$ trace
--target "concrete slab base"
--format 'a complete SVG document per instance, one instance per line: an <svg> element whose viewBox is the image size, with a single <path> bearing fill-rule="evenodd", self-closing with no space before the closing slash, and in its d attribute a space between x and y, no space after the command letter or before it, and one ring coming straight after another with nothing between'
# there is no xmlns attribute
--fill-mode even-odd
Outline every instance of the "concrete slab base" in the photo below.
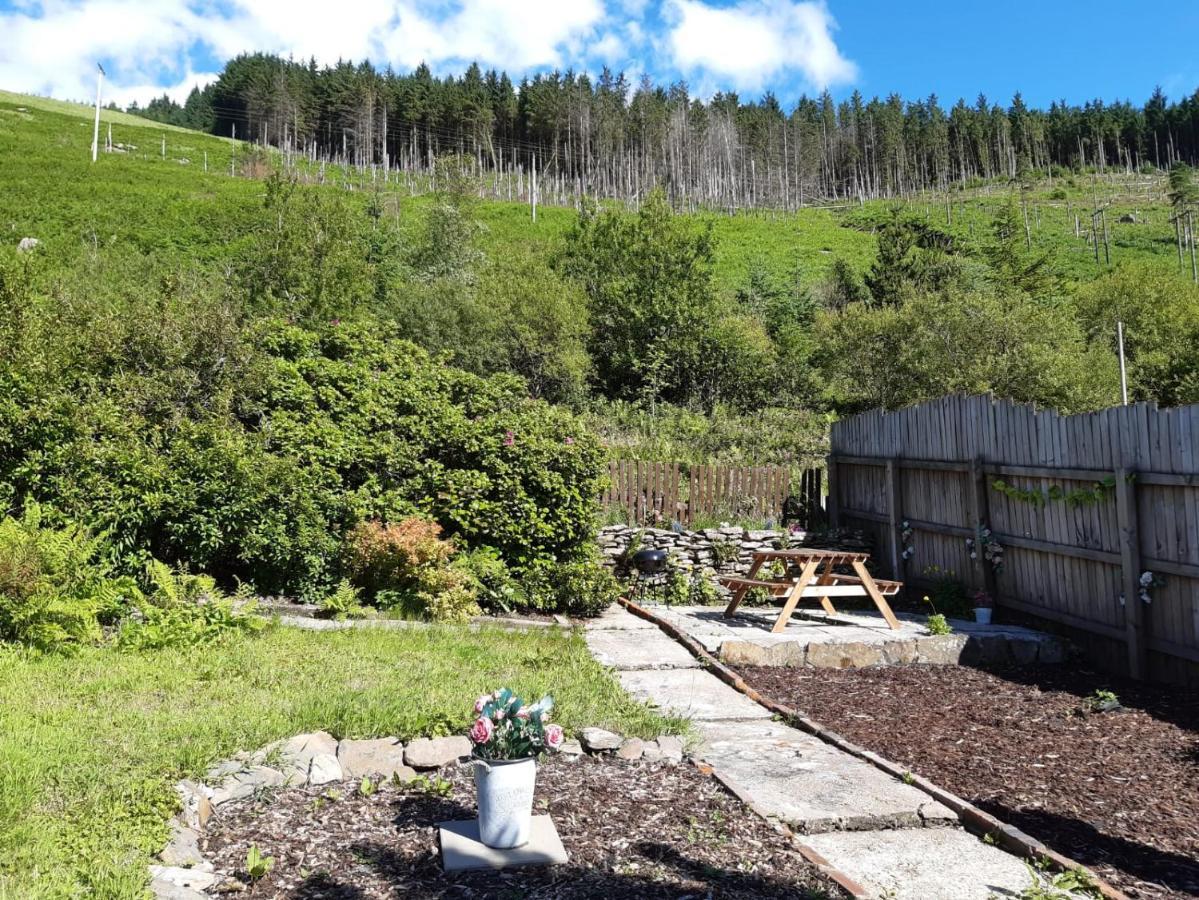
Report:
<svg viewBox="0 0 1199 900"><path fill-rule="evenodd" d="M443 868L447 872L477 869L497 869L521 866L565 864L568 860L568 856L550 816L533 816L529 842L520 848L498 849L486 846L479 838L478 820L443 822L438 824Z"/></svg>
<svg viewBox="0 0 1199 900"><path fill-rule="evenodd" d="M666 712L699 720L769 720L772 716L769 711L700 668L654 670L620 670L617 674L622 686L637 699L651 702Z"/></svg>
<svg viewBox="0 0 1199 900"><path fill-rule="evenodd" d="M925 828L893 831L837 832L803 837L802 841L877 896L895 900L987 900L1017 897L1033 883L1026 867L1020 859L982 841L960 828Z"/></svg>
<svg viewBox="0 0 1199 900"><path fill-rule="evenodd" d="M761 608L744 609L731 619L725 619L720 607L653 607L653 612L680 629L731 666L846 668L920 663L939 664L1062 663L1068 656L1066 645L1057 637L1019 626L1003 625L979 625L971 621L951 620L954 634L933 636L928 633L923 617L900 612L900 630L891 630L877 613L856 611L830 615L820 611L797 611L781 634L770 632L778 610Z"/></svg>

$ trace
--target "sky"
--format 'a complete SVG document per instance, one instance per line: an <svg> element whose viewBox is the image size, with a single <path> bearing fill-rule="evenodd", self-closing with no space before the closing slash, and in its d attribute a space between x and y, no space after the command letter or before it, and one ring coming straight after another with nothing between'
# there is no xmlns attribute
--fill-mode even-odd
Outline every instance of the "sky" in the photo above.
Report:
<svg viewBox="0 0 1199 900"><path fill-rule="evenodd" d="M96 62L109 73L105 98L123 106L166 93L181 101L192 87L215 79L225 59L244 51L269 51L324 63L365 58L404 72L425 61L439 75L461 72L471 61L508 71L514 78L556 68L597 73L604 64L637 80L645 73L660 82L686 81L696 96L735 90L745 99L757 99L769 89L785 103L827 88L839 99L858 89L867 97L897 92L910 100L936 93L947 106L961 96L972 102L980 91L1005 106L1017 90L1031 106L1045 106L1058 98L1076 104L1091 99L1144 101L1158 84L1174 99L1199 89L1199 1L1155 5L1152 17L1132 15L1126 0L1007 0L999 5L957 0L581 0L109 0L0 0L0 88L79 101L94 96Z"/></svg>

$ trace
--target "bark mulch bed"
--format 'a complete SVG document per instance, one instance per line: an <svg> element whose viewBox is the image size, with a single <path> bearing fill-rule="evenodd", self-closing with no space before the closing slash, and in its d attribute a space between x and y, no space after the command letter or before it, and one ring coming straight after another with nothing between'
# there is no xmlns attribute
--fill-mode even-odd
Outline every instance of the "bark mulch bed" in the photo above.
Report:
<svg viewBox="0 0 1199 900"><path fill-rule="evenodd" d="M746 898L844 897L842 890L824 878L787 845L786 838L691 765L635 764L585 757L573 762L558 758L547 760L539 770L536 811L550 812L571 859L567 866L446 874L441 869L435 822L475 817L473 773L467 765L446 770L441 792L430 785L387 786L366 795L350 784L282 791L223 806L206 831L204 855L220 870L245 880L246 853L252 844L276 860L273 870L242 896L351 900L388 897L499 898Z"/></svg>
<svg viewBox="0 0 1199 900"><path fill-rule="evenodd" d="M740 670L745 680L761 693L802 712L845 737L925 777L1085 865L1134 898L1199 897L1199 694L1180 689L1123 682L1098 673L1065 667L1026 667L984 670L965 667L928 665L811 672L793 669L747 667ZM1123 708L1101 712L1088 699L1097 689L1116 691Z"/></svg>

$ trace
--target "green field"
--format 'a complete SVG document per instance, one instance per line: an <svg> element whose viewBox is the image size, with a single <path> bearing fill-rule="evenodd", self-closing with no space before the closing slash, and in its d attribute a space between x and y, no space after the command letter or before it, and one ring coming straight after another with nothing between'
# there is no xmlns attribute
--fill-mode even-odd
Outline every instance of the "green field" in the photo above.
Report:
<svg viewBox="0 0 1199 900"><path fill-rule="evenodd" d="M248 149L229 140L149 122L124 113L103 110L102 139L111 121L114 142L134 146L129 152L102 154L96 165L90 164L91 111L87 106L0 92L0 189L5 197L0 226L13 243L23 235L42 239L54 270L68 270L85 255L93 266L107 254L140 256L152 270L197 264L214 273L235 254L263 194L260 181L242 176ZM1179 268L1162 178L1150 176L1080 176L1039 183L1028 199L1033 247L1053 250L1068 277L1085 282L1108 267L1097 266L1085 236L1094 202L1110 203L1108 218L1113 263L1150 261L1172 272ZM711 223L717 240L715 274L719 289L730 292L744 284L752 267L761 266L780 276L799 270L805 284L816 285L838 257L864 272L876 256L870 224L887 216L891 202L874 201L787 213L696 214L696 224ZM486 200L477 210L485 229L481 244L488 253L500 256L515 248L552 252L576 217L571 208L540 207L534 224L525 204ZM907 210L944 229L968 246L984 236L993 209L1017 189L993 184L951 194L953 223L947 226L944 195L908 201ZM351 184L364 199L375 185L387 194L404 221L418 222L429 201L396 182L382 186L367 173L341 173L329 167L326 182ZM1074 237L1074 214L1081 214L1084 238ZM1055 190L1065 190L1068 200L1050 199ZM318 172L309 167L299 169L314 181ZM1118 221L1125 213L1136 216L1135 224ZM237 177L229 176L232 156Z"/></svg>

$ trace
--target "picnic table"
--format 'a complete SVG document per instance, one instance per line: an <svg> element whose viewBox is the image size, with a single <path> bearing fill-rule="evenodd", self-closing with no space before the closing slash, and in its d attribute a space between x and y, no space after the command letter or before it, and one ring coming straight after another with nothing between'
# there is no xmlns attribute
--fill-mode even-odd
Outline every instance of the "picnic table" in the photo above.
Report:
<svg viewBox="0 0 1199 900"><path fill-rule="evenodd" d="M900 625L885 598L898 592L903 583L875 579L865 566L870 555L863 553L814 549L756 551L747 576L721 576L719 580L733 589L733 595L724 612L724 617L733 617L750 588L763 588L774 596L784 598L783 607L772 628L773 633L783 632L799 601L810 598L818 599L827 613L836 614L831 597L865 596L871 599L892 630L898 630ZM765 579L757 577L765 565L781 560L788 572L797 567L800 574ZM836 571L837 567L847 567L853 570L853 575Z"/></svg>

